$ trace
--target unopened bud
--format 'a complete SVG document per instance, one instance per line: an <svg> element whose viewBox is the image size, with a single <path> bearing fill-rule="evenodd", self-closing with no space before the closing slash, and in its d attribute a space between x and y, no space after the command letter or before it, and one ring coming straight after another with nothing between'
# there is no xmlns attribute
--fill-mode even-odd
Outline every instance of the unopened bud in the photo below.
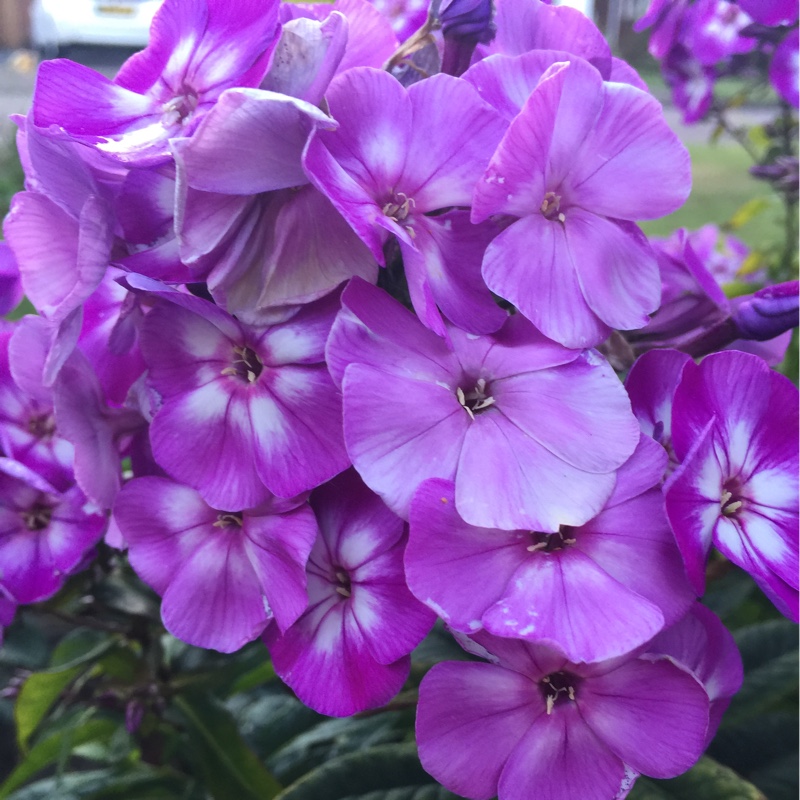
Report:
<svg viewBox="0 0 800 800"><path fill-rule="evenodd" d="M766 287L749 296L743 298L736 304L732 317L738 330L739 338L758 341L767 341L798 325L800 318L798 291L798 280Z"/></svg>

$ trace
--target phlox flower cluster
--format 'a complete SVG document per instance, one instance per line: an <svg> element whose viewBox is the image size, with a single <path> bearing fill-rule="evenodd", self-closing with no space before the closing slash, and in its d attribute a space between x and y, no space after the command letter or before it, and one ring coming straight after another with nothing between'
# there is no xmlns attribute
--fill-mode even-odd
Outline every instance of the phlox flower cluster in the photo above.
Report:
<svg viewBox="0 0 800 800"><path fill-rule="evenodd" d="M0 625L8 625L17 605L47 599L91 559L98 541L125 551L134 571L160 595L163 625L184 642L228 653L263 639L277 673L308 706L341 717L386 704L409 679L410 655L439 617L473 660L437 664L420 685L416 735L423 765L443 785L470 798L623 798L640 774L671 778L701 756L742 676L733 637L700 602L711 546L748 572L785 616L798 617L796 388L773 370L797 321L797 284L765 287L729 303L720 289L741 253L719 254L714 230L651 243L636 225L678 209L690 191L689 157L633 68L615 58L595 26L577 11L531 0L435 2L411 37L388 3L287 4L272 0L166 0L154 20L150 43L111 80L63 59L42 64L30 113L15 120L27 187L14 198L0 246L0 287L5 310L24 292L38 312L0 331Z"/></svg>
<svg viewBox="0 0 800 800"><path fill-rule="evenodd" d="M797 108L800 101L798 90L798 5L791 0L652 0L646 13L634 26L637 31L652 27L649 45L650 54L661 63L662 71L671 90L674 103L683 113L684 123L694 123L707 115L714 101L714 88L717 80L737 71L737 57L759 53L769 60L768 72L770 84L784 101Z"/></svg>

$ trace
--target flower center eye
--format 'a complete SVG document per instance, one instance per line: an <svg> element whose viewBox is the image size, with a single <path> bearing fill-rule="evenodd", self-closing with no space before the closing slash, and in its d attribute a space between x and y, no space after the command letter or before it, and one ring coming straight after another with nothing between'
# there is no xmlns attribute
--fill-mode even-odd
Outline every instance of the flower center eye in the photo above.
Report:
<svg viewBox="0 0 800 800"><path fill-rule="evenodd" d="M722 514L727 517L734 517L743 505L742 491L741 486L738 480L734 479L728 481L724 484L720 499L720 509Z"/></svg>
<svg viewBox="0 0 800 800"><path fill-rule="evenodd" d="M28 420L27 425L27 431L40 440L48 440L52 438L56 429L54 414L44 413L32 415Z"/></svg>
<svg viewBox="0 0 800 800"><path fill-rule="evenodd" d="M494 404L496 400L489 393L486 380L480 377L476 382L473 388L466 391L459 386L455 392L459 402L469 415L471 419L475 419L475 414L482 412Z"/></svg>
<svg viewBox="0 0 800 800"><path fill-rule="evenodd" d="M548 533L533 531L529 532L534 542L527 547L528 552L543 552L548 553L558 551L575 544L574 530L568 526L560 526L559 530L554 533Z"/></svg>
<svg viewBox="0 0 800 800"><path fill-rule="evenodd" d="M540 211L547 219L561 222L565 222L565 217L564 213L560 212L560 208L561 196L552 191L548 191L545 195L540 207Z"/></svg>
<svg viewBox="0 0 800 800"><path fill-rule="evenodd" d="M27 529L33 531L39 531L44 529L49 525L52 515L52 507L44 503L40 502L35 504L26 511L21 512L21 516L24 524Z"/></svg>
<svg viewBox="0 0 800 800"><path fill-rule="evenodd" d="M162 105L162 122L167 128L176 125L183 125L190 119L198 105L199 99L197 93L191 88L184 86L182 89L182 94L178 95Z"/></svg>
<svg viewBox="0 0 800 800"><path fill-rule="evenodd" d="M335 591L345 598L349 598L352 593L351 583L349 573L344 569L340 567L334 567L334 573L337 583Z"/></svg>
<svg viewBox="0 0 800 800"><path fill-rule="evenodd" d="M255 382L263 371L263 363L258 355L251 348L244 346L234 346L233 351L235 357L232 366L224 368L220 374L233 376L244 382L249 383Z"/></svg>
<svg viewBox="0 0 800 800"><path fill-rule="evenodd" d="M382 207L382 213L396 222L401 223L406 220L411 210L415 205L414 199L409 197L404 192L395 192L392 196Z"/></svg>
<svg viewBox="0 0 800 800"><path fill-rule="evenodd" d="M575 701L575 693L580 680L578 677L566 672L558 672L546 676L540 681L539 686L546 703L546 711L549 716L555 706L566 702Z"/></svg>
<svg viewBox="0 0 800 800"><path fill-rule="evenodd" d="M243 525L243 517L241 512L219 512L217 519L213 524L214 527L225 528L231 527L233 526L241 528Z"/></svg>

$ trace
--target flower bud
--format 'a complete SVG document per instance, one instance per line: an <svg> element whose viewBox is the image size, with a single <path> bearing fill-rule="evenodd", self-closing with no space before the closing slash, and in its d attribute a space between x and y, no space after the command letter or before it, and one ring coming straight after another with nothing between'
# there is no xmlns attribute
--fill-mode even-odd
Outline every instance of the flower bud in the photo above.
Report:
<svg viewBox="0 0 800 800"><path fill-rule="evenodd" d="M739 338L750 340L765 341L774 338L785 331L797 326L800 320L800 314L798 302L798 281L788 282L766 287L749 296L742 298L731 315L738 329Z"/></svg>

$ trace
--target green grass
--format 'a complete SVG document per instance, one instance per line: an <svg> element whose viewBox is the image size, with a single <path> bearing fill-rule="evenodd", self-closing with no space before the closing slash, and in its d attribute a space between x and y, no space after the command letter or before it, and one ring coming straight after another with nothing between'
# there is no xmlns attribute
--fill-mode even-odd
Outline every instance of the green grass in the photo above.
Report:
<svg viewBox="0 0 800 800"><path fill-rule="evenodd" d="M679 210L664 218L641 224L647 235L666 236L679 227L695 229L711 222L724 226L746 202L755 197L768 199L770 206L733 232L752 248L768 249L770 245L780 245L783 240L784 209L779 199L767 184L750 176L747 170L753 163L741 147L732 143L715 145L705 144L691 144L689 150L692 158L693 188L689 199Z"/></svg>

